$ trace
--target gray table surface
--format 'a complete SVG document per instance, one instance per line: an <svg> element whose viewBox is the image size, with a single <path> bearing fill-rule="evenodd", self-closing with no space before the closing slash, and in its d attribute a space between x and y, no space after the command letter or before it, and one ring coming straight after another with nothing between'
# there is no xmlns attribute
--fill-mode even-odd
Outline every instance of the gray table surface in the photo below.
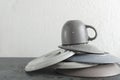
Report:
<svg viewBox="0 0 120 80"><path fill-rule="evenodd" d="M45 69L32 72L26 73L24 70L25 65L31 60L34 58L0 58L0 80L120 80L120 75L115 76L111 77L101 78L84 78L76 77L66 76L59 74L55 73L55 71L47 68Z"/></svg>

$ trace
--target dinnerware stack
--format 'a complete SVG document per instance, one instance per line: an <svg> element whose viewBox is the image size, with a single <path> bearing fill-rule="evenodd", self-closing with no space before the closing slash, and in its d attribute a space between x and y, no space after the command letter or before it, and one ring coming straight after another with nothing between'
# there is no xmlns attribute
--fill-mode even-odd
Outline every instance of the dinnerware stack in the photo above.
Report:
<svg viewBox="0 0 120 80"><path fill-rule="evenodd" d="M107 52L105 52L101 50L96 46L89 43L89 41L93 41L97 36L97 32L95 28L89 25L87 25L82 22L78 20L71 20L67 22L66 22L63 27L62 32L62 45L58 47L60 48L71 51L72 51L76 54L71 57L67 59L63 62L57 64L58 66L57 68L56 66L56 71L59 73L72 76L87 77L102 77L113 76L119 74L120 74L120 69L117 63L120 62L120 58L116 57L112 55ZM95 36L91 38L88 34L88 28L93 29L94 33L95 31ZM81 66L76 66L78 65L83 65Z"/></svg>
<svg viewBox="0 0 120 80"><path fill-rule="evenodd" d="M118 64L120 62L120 58L112 55L108 52L103 51L98 48L99 47L89 43L89 42L95 40L97 36L97 32L95 28L89 25L84 24L84 23L79 20L70 20L65 23L62 29L62 33L61 37L62 41L62 45L60 45L58 50L54 50L54 51L39 57L31 61L26 65L25 70L26 71L33 71L41 69L48 67L52 67L58 73L70 76L85 77L105 77L112 76L120 74L120 68ZM95 32L95 36L94 37L90 37L88 34L88 28L93 30Z"/></svg>

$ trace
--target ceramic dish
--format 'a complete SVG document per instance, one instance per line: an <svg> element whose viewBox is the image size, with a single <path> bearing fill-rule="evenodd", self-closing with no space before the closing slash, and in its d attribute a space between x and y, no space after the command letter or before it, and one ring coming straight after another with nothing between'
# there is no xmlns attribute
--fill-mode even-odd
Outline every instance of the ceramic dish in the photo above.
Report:
<svg viewBox="0 0 120 80"><path fill-rule="evenodd" d="M78 45L71 45L63 46L59 46L59 48L60 48L73 51L80 52L93 53L104 54L104 51L103 51L99 49L95 46L90 44L80 44Z"/></svg>
<svg viewBox="0 0 120 80"><path fill-rule="evenodd" d="M75 69L86 68L96 66L98 64L87 64L83 63L71 62L62 62L58 63L55 65L54 66L55 69Z"/></svg>
<svg viewBox="0 0 120 80"><path fill-rule="evenodd" d="M110 63L119 63L120 62L120 58L117 57L110 54L96 55L98 54L83 54L79 55L75 55L65 60L67 61L76 62L89 63L103 64Z"/></svg>
<svg viewBox="0 0 120 80"><path fill-rule="evenodd" d="M98 65L93 67L82 69L65 69L67 70L63 69L58 69L56 70L57 72L62 74L71 76L84 77L105 77L114 76L120 74L120 67L116 64L106 64L102 65Z"/></svg>
<svg viewBox="0 0 120 80"><path fill-rule="evenodd" d="M70 51L66 51L62 49L58 49L60 50L56 50L54 51L39 57L31 61L26 65L25 70L26 71L32 71L40 69L53 65L66 59L74 55L74 52Z"/></svg>

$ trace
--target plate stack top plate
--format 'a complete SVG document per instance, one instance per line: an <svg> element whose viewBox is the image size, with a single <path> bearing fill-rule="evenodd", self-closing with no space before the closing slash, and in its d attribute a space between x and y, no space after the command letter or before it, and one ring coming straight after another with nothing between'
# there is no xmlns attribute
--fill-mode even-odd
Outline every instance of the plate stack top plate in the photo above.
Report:
<svg viewBox="0 0 120 80"><path fill-rule="evenodd" d="M99 49L95 46L91 44L80 44L76 45L70 45L62 46L64 45L58 47L60 48L73 51L78 52L92 53L94 54L95 53L100 54L104 54L104 51L103 51Z"/></svg>

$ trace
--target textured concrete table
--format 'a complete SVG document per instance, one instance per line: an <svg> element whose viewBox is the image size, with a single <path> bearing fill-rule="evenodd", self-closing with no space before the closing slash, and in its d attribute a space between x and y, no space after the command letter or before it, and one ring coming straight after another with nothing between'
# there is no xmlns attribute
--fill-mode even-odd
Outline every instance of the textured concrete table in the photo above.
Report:
<svg viewBox="0 0 120 80"><path fill-rule="evenodd" d="M33 59L34 58L0 58L0 80L120 80L120 75L114 76L115 77L100 78L86 78L74 77L66 76L58 74L56 74L53 70L47 69L40 70L32 72L27 73L24 71L24 67L29 61Z"/></svg>

